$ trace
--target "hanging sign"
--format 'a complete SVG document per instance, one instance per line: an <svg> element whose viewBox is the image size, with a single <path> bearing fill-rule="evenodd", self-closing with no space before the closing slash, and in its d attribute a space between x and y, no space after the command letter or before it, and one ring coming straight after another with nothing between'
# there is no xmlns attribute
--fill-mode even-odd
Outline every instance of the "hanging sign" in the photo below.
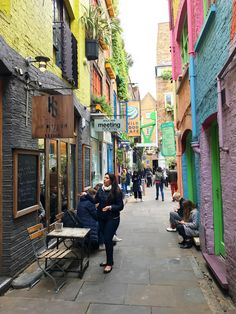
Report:
<svg viewBox="0 0 236 314"><path fill-rule="evenodd" d="M174 123L172 122L167 122L162 124L161 125L162 139L161 152L164 157L176 156L175 138Z"/></svg>
<svg viewBox="0 0 236 314"><path fill-rule="evenodd" d="M123 132L124 130L124 120L122 119L95 119L94 122L94 127L95 131L100 132L106 132L104 131L113 132Z"/></svg>
<svg viewBox="0 0 236 314"><path fill-rule="evenodd" d="M32 138L70 138L74 137L74 112L73 99L71 95L52 95L48 96L34 96L32 99Z"/></svg>
<svg viewBox="0 0 236 314"><path fill-rule="evenodd" d="M139 101L129 101L128 104L128 136L134 137L139 136L140 136L140 112L139 105L140 105Z"/></svg>

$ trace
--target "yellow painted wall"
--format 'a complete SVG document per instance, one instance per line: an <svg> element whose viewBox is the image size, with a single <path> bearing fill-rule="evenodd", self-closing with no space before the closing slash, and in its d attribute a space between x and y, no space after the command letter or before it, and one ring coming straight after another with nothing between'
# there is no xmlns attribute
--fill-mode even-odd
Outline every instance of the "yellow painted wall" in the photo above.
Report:
<svg viewBox="0 0 236 314"><path fill-rule="evenodd" d="M180 3L181 0L174 0L172 1L173 7L173 14L174 24L175 26L177 16Z"/></svg>
<svg viewBox="0 0 236 314"><path fill-rule="evenodd" d="M30 56L34 57L38 55L44 55L50 58L48 70L52 72L59 77L62 78L62 74L61 69L54 64L53 57L53 33L52 29L53 15L53 11L52 0L32 0L28 1L22 0L1 0L0 13L0 33L11 48L12 48L25 58ZM79 89L75 91L77 96L82 104L86 105L90 105L90 72L89 65L83 63L85 56L85 48L84 31L80 26L79 20L80 12L80 7L79 0L64 0L72 20L71 29L78 42L78 59L79 81Z"/></svg>

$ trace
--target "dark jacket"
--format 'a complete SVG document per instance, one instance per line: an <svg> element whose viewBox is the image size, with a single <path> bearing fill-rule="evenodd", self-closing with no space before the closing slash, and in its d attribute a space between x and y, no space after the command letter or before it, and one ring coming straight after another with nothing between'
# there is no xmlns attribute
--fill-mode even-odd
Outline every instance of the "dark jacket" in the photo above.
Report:
<svg viewBox="0 0 236 314"><path fill-rule="evenodd" d="M175 170L169 170L168 175L168 182L171 183L176 183L177 181L177 171Z"/></svg>
<svg viewBox="0 0 236 314"><path fill-rule="evenodd" d="M88 195L87 195L80 197L80 201L77 210L77 217L82 226L82 227L91 229L90 234L90 240L96 242L98 242L98 229L97 214L97 210L95 204L89 199Z"/></svg>
<svg viewBox="0 0 236 314"><path fill-rule="evenodd" d="M179 201L179 210L178 208L177 212L179 215L179 216L183 218L184 214L183 202L186 200L183 198L182 197Z"/></svg>
<svg viewBox="0 0 236 314"><path fill-rule="evenodd" d="M137 192L140 191L141 179L139 175L134 175L132 176L133 188L133 192Z"/></svg>
<svg viewBox="0 0 236 314"><path fill-rule="evenodd" d="M119 189L116 194L117 195L112 198L110 198L111 194L110 191L106 191L101 188L97 191L97 193L95 197L95 203L99 203L99 205L97 209L98 218L101 219L112 219L116 218L120 216L120 211L124 208L123 197L122 193ZM111 210L104 212L101 210L106 206L111 206Z"/></svg>

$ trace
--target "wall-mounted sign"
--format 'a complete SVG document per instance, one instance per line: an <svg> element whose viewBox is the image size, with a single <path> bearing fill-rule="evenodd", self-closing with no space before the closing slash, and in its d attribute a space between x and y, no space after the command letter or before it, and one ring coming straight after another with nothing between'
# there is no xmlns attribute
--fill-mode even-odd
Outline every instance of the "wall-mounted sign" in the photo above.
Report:
<svg viewBox="0 0 236 314"><path fill-rule="evenodd" d="M128 136L134 137L139 136L140 136L140 116L139 101L129 101L128 104Z"/></svg>
<svg viewBox="0 0 236 314"><path fill-rule="evenodd" d="M175 138L174 123L172 122L161 123L162 140L161 151L161 152L163 156L167 157L174 156L176 155Z"/></svg>
<svg viewBox="0 0 236 314"><path fill-rule="evenodd" d="M32 99L32 138L70 138L74 137L74 112L73 99L71 95L52 95L48 96L34 96Z"/></svg>
<svg viewBox="0 0 236 314"><path fill-rule="evenodd" d="M124 131L124 120L122 119L110 119L112 120L106 119L95 119L94 122L94 127L95 131L100 132L108 131L109 132L120 132Z"/></svg>

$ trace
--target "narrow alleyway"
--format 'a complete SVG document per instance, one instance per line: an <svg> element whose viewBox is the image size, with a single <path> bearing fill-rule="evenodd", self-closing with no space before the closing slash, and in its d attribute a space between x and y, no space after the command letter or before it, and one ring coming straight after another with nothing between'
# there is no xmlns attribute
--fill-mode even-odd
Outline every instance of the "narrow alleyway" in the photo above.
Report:
<svg viewBox="0 0 236 314"><path fill-rule="evenodd" d="M236 313L230 299L221 292L210 276L206 268L200 252L194 247L190 249L180 249L178 245L179 240L176 233L168 233L165 229L168 224L169 211L177 204L171 202L169 189L165 189L165 202L155 201L155 192L154 187L145 190L144 202L135 202L131 196L122 213L121 224L118 230L118 236L124 240L115 246L115 264L113 270L110 274L104 275L98 264L104 260L104 252L100 251L91 257L90 264L82 280L69 276L67 283L57 295L53 292L51 283L47 278L43 278L39 283L30 290L26 289L8 291L5 296L0 298L0 313L31 313L110 314L168 314L189 313L193 314L206 313Z"/></svg>

